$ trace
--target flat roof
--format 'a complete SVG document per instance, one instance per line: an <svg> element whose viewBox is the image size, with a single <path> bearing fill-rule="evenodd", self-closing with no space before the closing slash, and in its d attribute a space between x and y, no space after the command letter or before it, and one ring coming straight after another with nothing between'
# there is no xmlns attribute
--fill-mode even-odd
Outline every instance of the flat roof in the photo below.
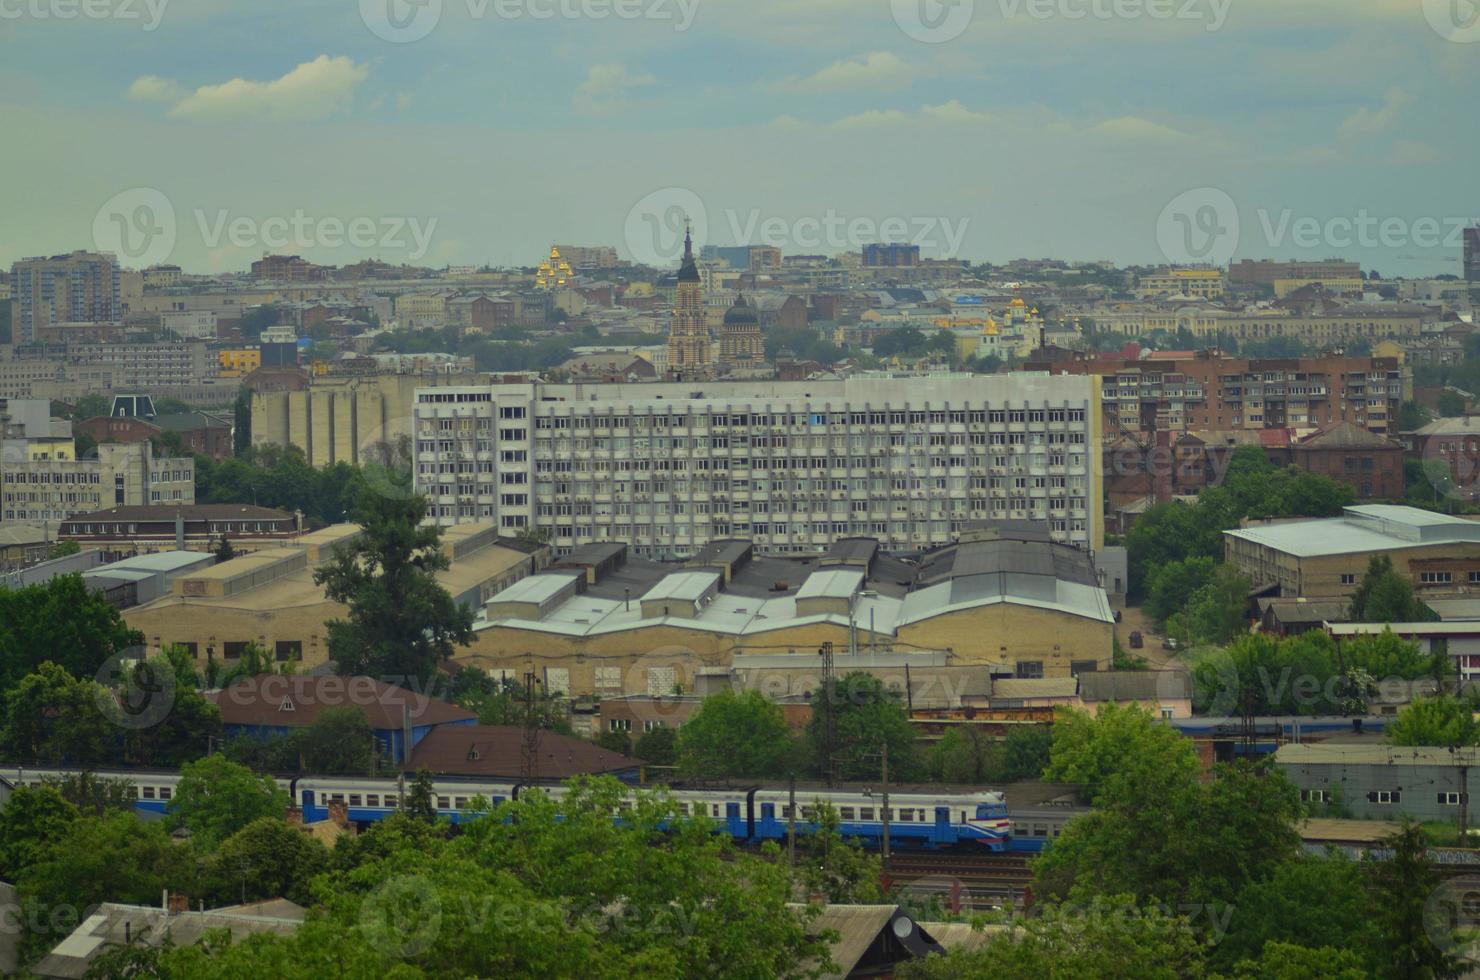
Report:
<svg viewBox="0 0 1480 980"><path fill-rule="evenodd" d="M1283 765L1404 765L1453 767L1460 764L1473 765L1480 764L1480 748L1451 749L1447 747L1398 746L1389 744L1363 745L1358 744L1300 743L1281 746L1276 753L1276 761Z"/></svg>
<svg viewBox="0 0 1480 980"><path fill-rule="evenodd" d="M1372 505L1346 508L1343 517L1290 521L1226 531L1226 535L1298 557L1310 557L1401 549L1452 543L1480 543L1480 522L1395 505Z"/></svg>
<svg viewBox="0 0 1480 980"><path fill-rule="evenodd" d="M863 571L846 568L829 568L831 569L813 571L805 580L796 594L796 599L817 598L850 598L860 589L865 577Z"/></svg>
<svg viewBox="0 0 1480 980"><path fill-rule="evenodd" d="M214 557L211 553L196 551L167 551L148 554L142 554L99 567L93 572L107 574L118 571L169 572L185 569L208 562L214 562Z"/></svg>
<svg viewBox="0 0 1480 980"><path fill-rule="evenodd" d="M1379 635L1388 630L1399 636L1455 636L1480 635L1480 622L1457 620L1436 622L1394 623L1325 623L1325 629L1333 636Z"/></svg>
<svg viewBox="0 0 1480 980"><path fill-rule="evenodd" d="M682 601L697 602L712 588L718 583L720 576L718 572L700 571L674 572L665 576L645 594L641 597L644 602L669 599Z"/></svg>
<svg viewBox="0 0 1480 980"><path fill-rule="evenodd" d="M543 573L522 578L494 596L489 602L506 603L516 602L523 603L542 603L550 600L572 585L576 578L573 574L556 572Z"/></svg>

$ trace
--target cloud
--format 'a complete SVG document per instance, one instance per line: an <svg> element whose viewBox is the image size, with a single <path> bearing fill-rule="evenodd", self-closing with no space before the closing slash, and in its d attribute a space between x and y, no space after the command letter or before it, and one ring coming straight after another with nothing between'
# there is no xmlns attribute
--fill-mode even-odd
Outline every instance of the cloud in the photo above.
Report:
<svg viewBox="0 0 1480 980"><path fill-rule="evenodd" d="M178 83L173 80L153 75L146 75L138 78L131 85L128 91L128 96L131 100L140 101L175 102L184 96L185 92Z"/></svg>
<svg viewBox="0 0 1480 980"><path fill-rule="evenodd" d="M791 115L783 115L772 120L770 124L771 128L792 130L809 129L857 129L899 126L914 123L984 123L991 119L991 115L970 109L956 99L939 105L926 105L913 112L895 109L870 109L829 122L808 122Z"/></svg>
<svg viewBox="0 0 1480 980"><path fill-rule="evenodd" d="M884 51L876 51L837 61L808 77L792 76L773 86L775 90L801 93L828 92L860 88L879 89L898 88L908 83L915 76L915 70L895 54Z"/></svg>
<svg viewBox="0 0 1480 980"><path fill-rule="evenodd" d="M281 77L270 81L254 81L238 78L220 84L202 86L176 103L169 111L170 117L208 122L233 121L304 122L321 120L349 105L356 86L368 77L369 65L356 64L351 58L322 55L313 61L301 64Z"/></svg>
<svg viewBox="0 0 1480 980"><path fill-rule="evenodd" d="M1381 107L1375 110L1365 106L1360 108L1343 122L1340 129L1342 137L1349 138L1375 135L1390 129L1399 119L1403 110L1413 100L1402 88L1395 88L1389 90Z"/></svg>
<svg viewBox="0 0 1480 980"><path fill-rule="evenodd" d="M1130 141L1146 143L1178 143L1192 140L1191 136L1176 129L1140 117L1124 116L1103 121L1091 127L1088 131L1091 135L1099 136L1119 141Z"/></svg>
<svg viewBox="0 0 1480 980"><path fill-rule="evenodd" d="M612 112L621 108L625 102L627 93L631 90L656 84L657 79L649 73L633 74L622 64L596 64L589 67L587 79L578 86L572 100L573 107L578 111L589 114L600 114Z"/></svg>
<svg viewBox="0 0 1480 980"><path fill-rule="evenodd" d="M1396 165L1411 165L1437 162L1440 158L1440 153L1431 145L1421 141L1405 140L1400 140L1394 143L1391 160Z"/></svg>

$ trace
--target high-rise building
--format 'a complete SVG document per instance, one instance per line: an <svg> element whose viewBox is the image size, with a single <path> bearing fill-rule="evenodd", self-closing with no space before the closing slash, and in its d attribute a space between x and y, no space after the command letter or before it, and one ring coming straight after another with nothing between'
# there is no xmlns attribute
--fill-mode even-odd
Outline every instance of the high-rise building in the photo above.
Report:
<svg viewBox="0 0 1480 980"><path fill-rule="evenodd" d="M864 267L914 267L920 265L920 246L897 243L876 243L863 246L862 257Z"/></svg>
<svg viewBox="0 0 1480 980"><path fill-rule="evenodd" d="M27 523L57 522L72 516L118 506L194 503L194 457L156 457L150 442L99 444L94 456L76 459L72 438L40 440L29 438L5 442L0 453L0 521Z"/></svg>
<svg viewBox="0 0 1480 980"><path fill-rule="evenodd" d="M684 254L678 275L668 341L669 371L675 379L691 380L711 375L714 365L714 349L707 322L702 283L693 252L691 234L686 232Z"/></svg>
<svg viewBox="0 0 1480 980"><path fill-rule="evenodd" d="M624 541L643 557L689 556L712 540L742 536L769 553L812 553L852 534L875 537L891 550L947 544L973 520L1043 521L1055 541L1100 548L1099 385L1097 377L1021 374L790 382L759 380L732 382L587 385L528 383L417 389L414 415L417 487L430 498L431 519L443 525L495 520L506 534L530 527L549 531L557 552L599 541Z"/></svg>
<svg viewBox="0 0 1480 980"><path fill-rule="evenodd" d="M1463 245L1463 256L1464 276L1470 288L1471 298L1473 302L1480 302L1480 223L1464 230Z"/></svg>
<svg viewBox="0 0 1480 980"><path fill-rule="evenodd" d="M66 255L22 259L13 265L10 278L13 308L14 339L17 343L28 344L47 339L46 329L63 324L117 323L123 319L120 291L120 271L116 258L111 254L76 251Z"/></svg>

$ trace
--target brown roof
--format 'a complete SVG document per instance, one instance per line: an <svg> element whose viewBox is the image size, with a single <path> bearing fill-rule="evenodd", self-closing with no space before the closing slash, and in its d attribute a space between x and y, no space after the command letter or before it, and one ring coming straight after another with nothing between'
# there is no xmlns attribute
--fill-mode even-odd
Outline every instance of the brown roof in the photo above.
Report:
<svg viewBox="0 0 1480 980"><path fill-rule="evenodd" d="M1346 421L1340 421L1323 428L1299 442L1300 446L1359 447L1364 446L1377 447L1394 447L1398 445L1386 437L1372 432L1365 428Z"/></svg>
<svg viewBox="0 0 1480 980"><path fill-rule="evenodd" d="M361 709L372 728L378 731L402 729L403 725L403 706L409 714L409 723L416 727L476 719L475 714L451 704L367 677L293 675L289 676L266 674L240 680L224 690L207 695L220 707L223 724L268 727L301 727L311 725L322 711L337 707L349 706Z"/></svg>
<svg viewBox="0 0 1480 980"><path fill-rule="evenodd" d="M408 769L424 768L439 773L520 778L523 774L525 729L514 726L453 725L440 727L427 734L414 748ZM564 779L579 775L617 772L634 769L641 764L638 760L607 750L581 739L542 730L536 751L537 769L532 775L539 779Z"/></svg>
<svg viewBox="0 0 1480 980"><path fill-rule="evenodd" d="M284 511L251 505L231 504L176 505L167 504L122 506L79 515L71 519L67 523L108 521L143 522L166 520L173 521L177 515L187 520L280 521L293 520L293 514Z"/></svg>

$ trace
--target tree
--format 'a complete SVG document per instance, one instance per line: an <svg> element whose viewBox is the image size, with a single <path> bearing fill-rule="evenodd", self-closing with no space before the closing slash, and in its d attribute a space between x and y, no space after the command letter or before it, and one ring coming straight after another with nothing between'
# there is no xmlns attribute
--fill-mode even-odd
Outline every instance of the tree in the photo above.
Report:
<svg viewBox="0 0 1480 980"><path fill-rule="evenodd" d="M631 753L638 758L653 765L666 766L674 765L677 759L678 739L678 729L663 726L644 733L636 742Z"/></svg>
<svg viewBox="0 0 1480 980"><path fill-rule="evenodd" d="M1227 932L1211 957L1215 965L1234 965L1246 960L1258 960L1270 944L1312 948L1331 946L1353 953L1365 977L1374 972L1384 954L1374 924L1372 903L1363 866L1333 850L1325 855L1304 855L1278 865L1269 877L1251 883L1236 897Z"/></svg>
<svg viewBox="0 0 1480 980"><path fill-rule="evenodd" d="M248 769L227 759L224 755L216 754L182 766L180 780L168 805L171 827L187 827L194 836L209 842L219 842L261 817L282 818L289 804L289 796L269 777L255 775Z"/></svg>
<svg viewBox="0 0 1480 980"><path fill-rule="evenodd" d="M1480 742L1480 726L1475 719L1473 707L1468 703L1447 695L1441 695L1434 698L1420 698L1403 708L1387 731L1388 740L1393 744L1404 746L1474 746Z"/></svg>
<svg viewBox="0 0 1480 980"><path fill-rule="evenodd" d="M435 802L434 783L430 772L423 767L417 772L410 789L403 801L403 809L406 815L413 820L428 824L436 823L438 817Z"/></svg>
<svg viewBox="0 0 1480 980"><path fill-rule="evenodd" d="M1436 407L1439 417L1459 417L1464 416L1468 408L1465 398L1452 388L1445 388L1439 394Z"/></svg>
<svg viewBox="0 0 1480 980"><path fill-rule="evenodd" d="M236 557L237 554L225 532L223 532L216 547L213 550L216 564L221 564L231 560Z"/></svg>
<svg viewBox="0 0 1480 980"><path fill-rule="evenodd" d="M77 678L94 678L111 658L143 644L143 634L126 626L117 608L84 584L79 574L59 576L44 584L15 589L0 589L0 691L11 690L22 677L35 671L40 664L50 661Z"/></svg>
<svg viewBox="0 0 1480 980"><path fill-rule="evenodd" d="M303 905L312 901L309 883L327 864L327 850L318 840L278 817L264 816L253 821L224 840L210 858L207 879L217 901L222 904L234 904L283 897Z"/></svg>
<svg viewBox="0 0 1480 980"><path fill-rule="evenodd" d="M1173 615L1186 609L1190 600L1196 592L1211 581L1218 564L1213 558L1205 556L1195 556L1182 561L1171 562L1150 573L1144 610L1157 622L1164 624Z"/></svg>
<svg viewBox="0 0 1480 980"><path fill-rule="evenodd" d="M873 780L881 777L880 747L887 744L891 778L903 780L919 775L919 761L914 730L904 707L902 695L887 688L878 677L863 671L854 671L836 680L832 691L819 690L813 698L813 712L806 731L806 738L819 775L827 776L828 725L831 718L833 763L837 777L846 780Z"/></svg>
<svg viewBox="0 0 1480 980"><path fill-rule="evenodd" d="M1035 781L1043 777L1045 769L1050 765L1053 730L1052 725L1025 725L1016 727L1009 731L1002 744L1002 751L998 769L994 775L994 780L1003 783L1023 781Z"/></svg>
<svg viewBox="0 0 1480 980"><path fill-rule="evenodd" d="M118 731L102 709L111 695L93 680L78 680L54 663L44 662L33 673L23 678L4 697L3 727L0 731L0 755L16 761L55 764L65 761L84 766L100 764L115 753Z"/></svg>
<svg viewBox="0 0 1480 980"><path fill-rule="evenodd" d="M684 774L701 778L720 779L730 777L772 777L784 775L795 766L796 752L795 740L787 726L780 707L755 691L722 691L705 699L697 711L678 731L678 766Z"/></svg>
<svg viewBox="0 0 1480 980"><path fill-rule="evenodd" d="M1412 400L1402 402L1400 409L1400 432L1413 432L1430 423L1434 418L1427 408Z"/></svg>
<svg viewBox="0 0 1480 980"><path fill-rule="evenodd" d="M54 560L59 558L72 556L80 553L81 549L79 544L75 541L71 540L62 541L53 547L48 555L48 560Z"/></svg>
<svg viewBox="0 0 1480 980"><path fill-rule="evenodd" d="M26 869L42 858L53 843L66 835L72 823L81 818L78 808L64 798L59 786L44 784L36 786L16 786L6 806L0 809L0 881L15 882Z"/></svg>
<svg viewBox="0 0 1480 980"><path fill-rule="evenodd" d="M821 895L828 903L877 904L883 901L885 895L880 887L882 864L879 856L865 852L858 841L845 839L840 833L841 821L837 810L826 801L814 800L813 807L815 829L802 835L799 841L798 873L809 895Z"/></svg>
<svg viewBox="0 0 1480 980"><path fill-rule="evenodd" d="M1335 946L1305 947L1282 942L1270 942L1264 946L1259 957L1238 962L1232 980L1307 980L1312 977L1320 977L1326 980L1363 980L1373 975L1365 966L1361 957L1356 951Z"/></svg>
<svg viewBox="0 0 1480 980"><path fill-rule="evenodd" d="M49 779L45 781L47 785L54 786L66 801L88 816L99 817L111 811L134 812L136 796L134 783L128 779L104 777L88 771L84 771L57 779Z"/></svg>
<svg viewBox="0 0 1480 980"><path fill-rule="evenodd" d="M977 784L987 782L996 768L997 747L994 741L977 726L969 725L951 728L934 747L929 760L931 772L935 779L946 783Z"/></svg>
<svg viewBox="0 0 1480 980"><path fill-rule="evenodd" d="M632 747L628 734L620 731L609 730L597 733L593 741L599 747L608 751L626 755L631 753Z"/></svg>
<svg viewBox="0 0 1480 980"><path fill-rule="evenodd" d="M1305 815L1295 788L1278 769L1239 763L1216 767L1211 781L1170 780L1140 764L1107 783L1092 811L1069 822L1052 848L1034 863L1034 894L1046 900L1088 901L1099 895L1127 895L1140 902L1170 903L1173 907L1227 908L1248 884L1268 877L1281 863L1294 859L1302 847L1298 827ZM1208 915L1197 923L1199 929L1214 928L1214 920Z"/></svg>
<svg viewBox="0 0 1480 980"><path fill-rule="evenodd" d="M253 393L251 389L243 386L239 388L233 404L233 447L235 455L241 455L252 447L252 419L251 406Z"/></svg>
<svg viewBox="0 0 1480 980"><path fill-rule="evenodd" d="M1008 934L995 938L975 950L955 950L944 956L931 956L902 964L896 975L902 980L992 980L1034 977L1074 980L1105 977L1180 980L1204 976L1203 942L1185 919L1169 916L1156 906L1139 907L1126 896L1098 898L1075 909L1048 908L1040 917L1027 920Z"/></svg>
<svg viewBox="0 0 1480 980"><path fill-rule="evenodd" d="M438 582L435 574L450 567L450 560L440 549L441 529L421 524L427 513L426 498L379 491L368 481L361 485L352 514L364 531L349 545L338 548L332 561L315 572L314 581L324 587L328 598L349 605L349 617L328 623L328 649L339 673L429 681L435 677L439 664L452 656L455 647L471 640L472 611L459 605Z"/></svg>
<svg viewBox="0 0 1480 980"><path fill-rule="evenodd" d="M1388 555L1375 555L1369 561L1368 568L1351 600L1350 615L1354 622L1416 622L1431 621L1437 618L1414 594L1412 583L1396 571Z"/></svg>
<svg viewBox="0 0 1480 980"><path fill-rule="evenodd" d="M323 710L312 724L301 730L295 745L303 761L304 771L317 774L365 774L371 771L382 752L373 730L363 711L355 706L346 705Z"/></svg>
<svg viewBox="0 0 1480 980"><path fill-rule="evenodd" d="M1152 795L1156 786L1174 789L1195 781L1200 768L1192 744L1173 728L1154 719L1149 710L1136 704L1106 703L1095 716L1075 709L1060 709L1053 727L1050 763L1043 777L1049 781L1077 784L1085 798L1093 802L1108 794L1127 795L1132 788Z"/></svg>
<svg viewBox="0 0 1480 980"><path fill-rule="evenodd" d="M1228 564L1217 567L1210 580L1192 593L1186 603L1186 625L1189 636L1203 643L1226 644L1240 634L1248 632L1248 599L1252 586L1249 580Z"/></svg>
<svg viewBox="0 0 1480 980"><path fill-rule="evenodd" d="M1428 905L1440 886L1440 876L1427 856L1425 839L1422 827L1406 820L1402 827L1378 845L1391 853L1387 859L1378 862L1371 879L1374 896L1374 919L1385 952L1386 974L1399 977L1457 978L1467 972L1466 964L1447 950L1435 944L1428 930L1434 916ZM1439 911L1455 916L1460 910L1441 907Z"/></svg>

